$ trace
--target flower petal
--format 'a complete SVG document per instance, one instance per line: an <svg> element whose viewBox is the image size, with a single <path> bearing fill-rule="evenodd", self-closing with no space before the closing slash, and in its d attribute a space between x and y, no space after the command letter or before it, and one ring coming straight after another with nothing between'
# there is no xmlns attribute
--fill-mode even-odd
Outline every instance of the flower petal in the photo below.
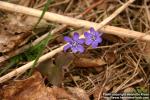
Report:
<svg viewBox="0 0 150 100"><path fill-rule="evenodd" d="M80 53L83 53L84 51L84 47L82 45L78 45L77 48Z"/></svg>
<svg viewBox="0 0 150 100"><path fill-rule="evenodd" d="M95 33L95 30L92 26L90 29L90 33L93 34Z"/></svg>
<svg viewBox="0 0 150 100"><path fill-rule="evenodd" d="M86 39L85 42L86 45L90 45L93 41L92 39Z"/></svg>
<svg viewBox="0 0 150 100"><path fill-rule="evenodd" d="M96 48L97 47L99 42L95 41L92 43L92 48Z"/></svg>
<svg viewBox="0 0 150 100"><path fill-rule="evenodd" d="M74 41L75 40L78 40L79 39L79 35L76 31L73 36Z"/></svg>
<svg viewBox="0 0 150 100"><path fill-rule="evenodd" d="M95 31L96 38L98 36L100 36L100 33L97 31Z"/></svg>
<svg viewBox="0 0 150 100"><path fill-rule="evenodd" d="M72 43L73 41L70 37L66 36L65 35L64 40L67 42Z"/></svg>
<svg viewBox="0 0 150 100"><path fill-rule="evenodd" d="M85 38L91 38L92 36L92 34L87 32L84 32L84 33Z"/></svg>
<svg viewBox="0 0 150 100"><path fill-rule="evenodd" d="M83 44L85 41L85 39L80 39L77 41L79 44Z"/></svg>
<svg viewBox="0 0 150 100"><path fill-rule="evenodd" d="M99 43L103 42L102 41L102 38L101 37L97 37L95 41Z"/></svg>
<svg viewBox="0 0 150 100"><path fill-rule="evenodd" d="M71 46L72 45L68 44L64 46L63 50L66 52L68 48L69 49Z"/></svg>
<svg viewBox="0 0 150 100"><path fill-rule="evenodd" d="M76 47L71 47L72 52L75 53L78 51Z"/></svg>

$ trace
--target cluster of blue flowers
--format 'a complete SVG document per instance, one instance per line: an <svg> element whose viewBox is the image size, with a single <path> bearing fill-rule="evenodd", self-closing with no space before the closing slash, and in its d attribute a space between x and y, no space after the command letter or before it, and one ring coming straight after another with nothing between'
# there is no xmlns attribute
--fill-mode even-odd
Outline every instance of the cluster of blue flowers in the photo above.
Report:
<svg viewBox="0 0 150 100"><path fill-rule="evenodd" d="M84 32L85 39L81 38L80 40L79 35L77 32L74 33L73 38L71 38L67 36L64 37L64 40L69 43L65 46L64 45L64 49L65 53L67 49L68 50L70 47L73 53L77 53L79 51L81 53L85 52L84 51L83 43L84 45L84 43L89 46L90 46L91 44L92 48L96 48L98 45L98 44L102 42L102 39L100 34L97 30L96 32L93 27L91 27L89 32Z"/></svg>

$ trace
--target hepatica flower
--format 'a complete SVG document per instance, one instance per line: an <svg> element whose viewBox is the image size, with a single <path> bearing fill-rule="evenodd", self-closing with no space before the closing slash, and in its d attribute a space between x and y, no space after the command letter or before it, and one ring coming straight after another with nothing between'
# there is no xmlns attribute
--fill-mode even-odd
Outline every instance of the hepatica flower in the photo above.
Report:
<svg viewBox="0 0 150 100"><path fill-rule="evenodd" d="M91 48L95 48L99 45L98 44L102 42L102 39L98 31L95 31L94 28L91 27L89 32L84 32L85 39L85 43L86 45L90 45L93 47Z"/></svg>
<svg viewBox="0 0 150 100"><path fill-rule="evenodd" d="M69 50L67 49L71 48L71 50L75 53L79 51L81 53L85 52L84 51L84 47L81 45L84 43L84 39L79 39L79 35L76 31L73 36L73 38L71 38L67 36L64 37L64 40L69 43L65 46L64 47L64 51Z"/></svg>

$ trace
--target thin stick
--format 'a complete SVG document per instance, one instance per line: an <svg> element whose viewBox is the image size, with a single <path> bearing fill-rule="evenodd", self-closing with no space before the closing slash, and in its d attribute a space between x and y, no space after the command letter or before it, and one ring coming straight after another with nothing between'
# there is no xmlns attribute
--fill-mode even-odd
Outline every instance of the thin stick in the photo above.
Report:
<svg viewBox="0 0 150 100"><path fill-rule="evenodd" d="M22 66L19 68L18 68L11 72L1 77L0 78L0 83L4 82L13 77L19 75L17 74L21 74L23 73L30 68L31 68L35 60L33 61L32 61L28 63L27 64ZM129 1L114 12L111 16L111 17L106 18L106 19L99 24L97 24L93 23L93 25L96 29L98 29L104 26L105 25L115 17L121 12L130 4L135 0L129 0ZM36 63L39 63L45 61L45 60L50 58L56 54L57 53L63 51L63 48L66 44L46 54L39 58L39 61ZM76 21L80 21L78 22L82 21L80 22L83 24L85 23L82 23L82 22L86 22L89 23L88 21L78 20L76 19L71 18L67 17L64 17L65 18L64 20L67 22L70 22L66 20L65 19L72 19L72 20L75 24ZM55 14L61 19L63 16ZM48 16L48 14L47 12L45 16ZM57 21L55 18L57 17L55 16L54 18L57 22L58 18ZM80 37L84 37L83 35ZM93 26L91 25L89 25L89 26ZM1 5L1 1L0 3ZM4 3L3 1L2 3Z"/></svg>
<svg viewBox="0 0 150 100"><path fill-rule="evenodd" d="M96 27L98 24L96 23L83 20L76 19L74 18L68 17L53 13L47 12L46 11L44 18L45 19L51 21L65 24L70 25L76 27L83 27L88 28L92 26L92 27ZM150 35L147 35L143 33L130 30L116 27L112 26L109 26L107 25L99 30L103 31L102 32L116 35L121 36L135 38L139 38L143 40L150 41ZM30 8L18 5L8 3L1 1L0 2L0 9L8 10L9 11L21 13L37 17L41 17L40 16L42 12L42 11L35 9ZM124 4L126 7L128 3L134 0L130 0L126 5ZM108 21L105 22L106 23L108 23ZM104 24L104 21L103 23Z"/></svg>

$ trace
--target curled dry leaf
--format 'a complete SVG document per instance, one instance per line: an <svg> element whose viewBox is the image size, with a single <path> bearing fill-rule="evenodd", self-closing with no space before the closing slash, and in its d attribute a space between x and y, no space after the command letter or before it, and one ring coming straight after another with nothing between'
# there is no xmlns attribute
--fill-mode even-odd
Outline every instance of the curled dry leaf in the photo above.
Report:
<svg viewBox="0 0 150 100"><path fill-rule="evenodd" d="M73 97L77 98L77 100L90 100L88 95L87 94L83 89L75 87L76 88L71 87L67 87L68 91L72 94Z"/></svg>
<svg viewBox="0 0 150 100"><path fill-rule="evenodd" d="M107 63L103 60L101 59L97 59L93 58L95 59L85 58L76 58L74 62L74 64L78 67L86 67L84 68L89 67L97 67L105 65Z"/></svg>
<svg viewBox="0 0 150 100"><path fill-rule="evenodd" d="M50 93L48 90L49 90L49 88L45 86L43 81L42 77L39 72L35 72L37 73L34 73L34 75L24 80L22 80L14 81L9 84L8 85L3 87L0 91L0 95L1 99L8 100L50 100L49 98L51 98L51 100L55 100L57 99L51 94Z"/></svg>
<svg viewBox="0 0 150 100"><path fill-rule="evenodd" d="M62 88L54 87L52 88L51 88L48 90L51 94L57 98L57 100L79 100L77 99L71 95L65 90ZM50 100L51 100L51 99L50 98Z"/></svg>
<svg viewBox="0 0 150 100"><path fill-rule="evenodd" d="M105 54L104 58L108 64L111 64L115 62L117 58L117 56L114 52L110 51L107 52L107 50L106 52L108 53Z"/></svg>
<svg viewBox="0 0 150 100"><path fill-rule="evenodd" d="M11 82L7 85L3 86L0 90L0 100L81 100L76 98L78 98L78 96L74 96L64 89L63 88L53 87L52 88L48 87L45 86L43 79L40 73L39 72L35 72L32 76L28 78L23 80L19 80ZM89 99L85 99L83 100L87 100ZM77 92L79 92L78 90Z"/></svg>

